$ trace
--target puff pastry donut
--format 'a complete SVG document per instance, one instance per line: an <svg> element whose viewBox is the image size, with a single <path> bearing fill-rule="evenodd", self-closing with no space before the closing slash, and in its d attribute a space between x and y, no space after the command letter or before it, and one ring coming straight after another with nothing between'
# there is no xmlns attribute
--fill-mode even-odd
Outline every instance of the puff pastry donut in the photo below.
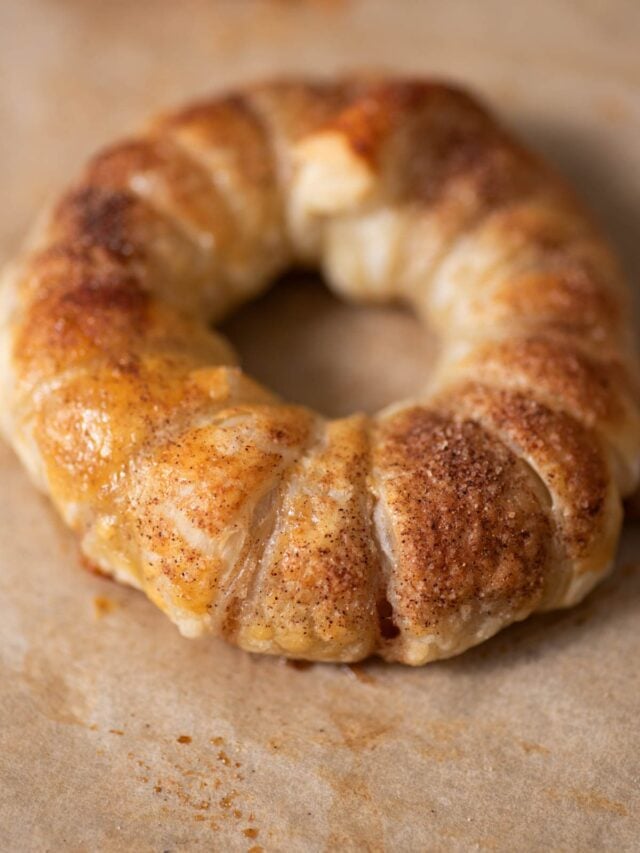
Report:
<svg viewBox="0 0 640 853"><path fill-rule="evenodd" d="M140 134L100 152L40 224L28 248L7 272L1 296L1 426L34 479L78 536L88 561L119 580L142 589L189 637L211 631L248 650L323 661L354 661L372 654L415 665L458 653L533 612L578 602L611 567L622 522L621 500L637 487L640 470L640 426L637 367L630 325L629 298L612 252L562 180L511 137L475 99L459 89L428 80L351 78L335 82L283 81L248 87L155 119ZM285 404L242 372L229 345L207 325L256 294L293 263L318 266L332 289L355 301L396 299L409 303L439 336L442 354L428 389L370 418L361 414L331 422L303 407Z"/></svg>

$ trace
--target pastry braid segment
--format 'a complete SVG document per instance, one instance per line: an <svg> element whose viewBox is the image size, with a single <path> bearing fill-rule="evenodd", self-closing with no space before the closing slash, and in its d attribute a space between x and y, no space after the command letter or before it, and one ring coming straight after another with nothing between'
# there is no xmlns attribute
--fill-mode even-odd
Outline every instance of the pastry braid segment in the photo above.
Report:
<svg viewBox="0 0 640 853"><path fill-rule="evenodd" d="M328 424L322 435L299 460L291 471L274 532L264 554L262 567L252 591L252 599L245 604L237 639L243 648L305 657L311 650L316 659L349 661L364 658L378 646L379 637L375 616L379 582L378 556L371 523L372 503L367 484L369 467L368 426L365 417L355 416Z"/></svg>
<svg viewBox="0 0 640 853"><path fill-rule="evenodd" d="M99 153L43 220L20 261L7 270L0 293L0 424L37 483L79 536L85 557L102 571L140 588L189 636L209 631L253 651L330 661L354 661L372 653L414 665L453 655L534 611L576 603L609 570L621 525L621 498L633 494L640 478L640 385L625 284L610 249L563 181L510 136L481 104L457 88L424 80L353 77L333 82L281 80L215 98L153 120L138 134ZM230 346L207 325L260 291L287 266L299 262L318 264L335 290L357 301L401 299L432 325L440 337L441 358L430 388L370 419L362 415L331 422L300 406L288 406L241 372Z"/></svg>
<svg viewBox="0 0 640 853"><path fill-rule="evenodd" d="M586 348L573 335L538 334L501 336L468 348L463 357L443 366L440 376L434 379L434 386L444 388L463 379L472 379L481 375L483 383L520 391L553 408L570 414L584 425L596 431L607 446L615 463L613 471L623 497L631 492L638 480L639 464L637 449L640 421L638 385L632 369L628 370L629 358L610 348L601 352L599 347Z"/></svg>
<svg viewBox="0 0 640 853"><path fill-rule="evenodd" d="M530 330L542 327L576 333L600 345L617 346L629 334L624 320L628 298L621 285L620 271L610 251L593 226L579 211L574 200L566 193L552 192L543 186L532 196L497 209L484 218L457 242L436 272L431 300L432 320L439 328L456 329L459 335L481 337L503 328L508 335L518 327Z"/></svg>
<svg viewBox="0 0 640 853"><path fill-rule="evenodd" d="M192 636L207 630L222 632L229 598L237 584L234 572L242 562L251 543L251 524L258 506L280 482L310 439L313 423L312 414L294 407L254 404L233 406L204 417L197 417L176 436L159 445L132 468L123 490L124 523L131 559L140 583L150 597L175 620L183 632Z"/></svg>
<svg viewBox="0 0 640 853"><path fill-rule="evenodd" d="M622 516L620 497L612 474L610 457L605 446L594 432L581 426L572 416L545 406L527 393L492 387L480 381L451 388L436 400L438 408L455 416L470 419L498 438L533 469L547 490L555 535L554 558L541 606L545 609L573 605L612 567Z"/></svg>
<svg viewBox="0 0 640 853"><path fill-rule="evenodd" d="M505 623L524 618L542 602L547 576L552 567L552 529L545 504L546 496L527 465L475 423L420 407L410 407L381 420L373 450L373 474L379 503L378 518L392 566L388 595L398 636L383 647L384 657L417 665L458 653L495 633Z"/></svg>

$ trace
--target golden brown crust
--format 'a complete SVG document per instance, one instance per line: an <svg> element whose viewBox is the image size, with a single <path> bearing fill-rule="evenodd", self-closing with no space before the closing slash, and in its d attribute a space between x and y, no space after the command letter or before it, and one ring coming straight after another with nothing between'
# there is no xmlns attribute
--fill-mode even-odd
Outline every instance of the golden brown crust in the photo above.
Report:
<svg viewBox="0 0 640 853"><path fill-rule="evenodd" d="M598 437L590 430L583 427L570 415L549 408L527 394L488 386L481 383L469 383L448 390L436 403L442 409L474 420L506 444L535 471L549 494L555 531L556 565L561 575L552 581L547 596L550 601L561 599L572 576L595 570L613 559L621 519L620 500L612 478L606 451Z"/></svg>
<svg viewBox="0 0 640 853"><path fill-rule="evenodd" d="M621 519L621 498L632 494L640 478L640 386L629 323L628 296L612 253L563 181L509 135L482 105L462 91L434 81L355 77L335 82L283 80L225 95L156 119L138 135L101 151L49 215L25 257L7 275L0 303L0 423L32 474L82 540L83 554L98 569L141 588L189 635L211 630L248 649L321 660L355 660L372 653L414 665L459 652L533 610L575 603L606 573L614 555ZM379 415L328 422L301 407L286 406L235 367L231 348L206 325L265 287L274 275L298 259L323 267L331 286L355 300L403 298L434 323L441 336L443 357L432 397Z"/></svg>
<svg viewBox="0 0 640 853"><path fill-rule="evenodd" d="M140 581L152 598L174 612L179 621L203 615L209 620L220 621L225 602L236 582L230 572L242 558L249 543L248 524L256 507L278 484L279 480L309 441L312 417L296 407L255 405L226 408L200 419L166 442L161 442L135 466L125 496L134 561L140 566Z"/></svg>
<svg viewBox="0 0 640 853"><path fill-rule="evenodd" d="M447 656L461 651L465 642L471 646L497 613L511 612L510 622L533 610L541 599L550 566L551 525L530 471L504 446L471 420L458 420L424 408L410 408L381 422L373 460L377 493L391 561L388 596L400 634L385 650L386 657L421 663L435 656ZM465 622L463 642L459 630L451 630L451 623Z"/></svg>
<svg viewBox="0 0 640 853"><path fill-rule="evenodd" d="M628 368L629 358L598 345L585 348L584 341L576 334L554 334L516 334L473 346L462 360L449 366L445 373L447 384L461 377L480 377L488 384L525 391L535 399L573 415L580 422L597 431L608 444L616 459L617 467L616 475L623 492L628 492L636 475L637 445L640 428L635 377Z"/></svg>
<svg viewBox="0 0 640 853"><path fill-rule="evenodd" d="M370 654L377 645L375 606L380 568L372 525L372 502L366 483L369 467L369 451L366 421L361 415L328 424L325 433L309 451L290 471L289 480L268 545L264 550L249 601L245 606L238 638L243 647L258 651L266 649L296 656L306 656L311 648L315 658L334 660L357 660Z"/></svg>
<svg viewBox="0 0 640 853"><path fill-rule="evenodd" d="M553 330L587 336L600 346L618 346L627 335L628 294L620 286L620 273L615 259L590 222L580 215L574 202L561 189L553 192L545 187L536 191L534 197L498 207L479 223L443 264L436 287L442 283L436 318L440 325L455 326L468 332L488 324L505 327L510 332L517 328Z"/></svg>

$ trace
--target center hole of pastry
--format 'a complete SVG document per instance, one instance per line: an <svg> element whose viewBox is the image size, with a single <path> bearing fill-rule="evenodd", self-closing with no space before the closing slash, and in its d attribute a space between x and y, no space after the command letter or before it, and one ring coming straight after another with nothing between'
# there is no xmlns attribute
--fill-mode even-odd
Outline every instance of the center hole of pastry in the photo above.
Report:
<svg viewBox="0 0 640 853"><path fill-rule="evenodd" d="M426 383L435 360L436 348L434 339L407 309L396 306L365 306L346 303L331 293L316 274L295 272L286 276L264 295L238 310L220 330L232 341L245 371L290 402L306 405L329 417L341 417L360 411L372 413L389 404L417 392Z"/></svg>

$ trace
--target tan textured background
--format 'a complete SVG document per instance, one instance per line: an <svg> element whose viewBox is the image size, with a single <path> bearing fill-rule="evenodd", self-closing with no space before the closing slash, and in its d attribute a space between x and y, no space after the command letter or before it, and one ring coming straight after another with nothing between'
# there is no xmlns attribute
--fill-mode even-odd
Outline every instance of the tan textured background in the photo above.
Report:
<svg viewBox="0 0 640 853"><path fill-rule="evenodd" d="M611 580L574 611L533 619L454 661L414 671L372 663L355 670L325 666L298 670L275 660L254 658L213 641L185 641L141 596L78 571L76 546L26 480L10 451L0 444L0 849L15 851L224 851L637 850L640 843L640 633L640 534L627 529L620 566ZM640 3L592 0L547 2L352 0L257 2L250 0L128 0L4 0L0 5L0 260L11 254L38 207L66 181L91 149L134 126L150 110L248 78L290 70L324 72L362 66L447 74L477 86L509 121L572 176L610 231L634 280L640 277ZM407 316L397 312L344 310L316 286L295 280L229 324L248 365L281 390L332 413L378 405L410 389L429 363L430 347Z"/></svg>

